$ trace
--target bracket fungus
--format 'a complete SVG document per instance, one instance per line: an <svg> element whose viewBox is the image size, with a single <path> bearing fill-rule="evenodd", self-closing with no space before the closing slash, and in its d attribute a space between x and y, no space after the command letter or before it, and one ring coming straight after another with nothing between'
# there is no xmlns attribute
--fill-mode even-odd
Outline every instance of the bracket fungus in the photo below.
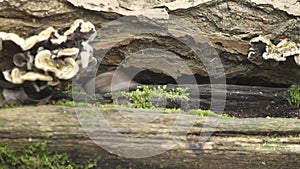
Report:
<svg viewBox="0 0 300 169"><path fill-rule="evenodd" d="M79 67L78 65L72 57L67 57L63 59L59 58L55 59L56 58L55 56L53 60L52 54L53 55L50 50L42 50L35 56L35 60L34 63L35 67L46 72L53 72L56 78L63 79L65 80L73 78L78 72L79 71Z"/></svg>
<svg viewBox="0 0 300 169"><path fill-rule="evenodd" d="M18 53L13 56L13 62L16 66L21 68L22 67L26 66L27 70L32 70L33 62L33 56L28 52L24 53Z"/></svg>
<svg viewBox="0 0 300 169"><path fill-rule="evenodd" d="M43 81L51 81L54 79L51 76L42 74L35 72L31 72L21 71L20 69L16 68L15 68L11 71L8 70L3 72L5 79L10 82L14 84L21 84L25 82L26 81L34 81L38 80Z"/></svg>
<svg viewBox="0 0 300 169"><path fill-rule="evenodd" d="M0 70L3 75L1 81L5 81L19 88L25 86L31 86L37 93L42 91L42 89L48 88L55 89L52 87L59 86L64 81L71 79L78 74L90 71L94 71L97 64L97 60L93 55L93 49L89 43L96 37L96 30L94 25L90 22L86 22L81 19L77 19L68 28L64 28L60 30L50 27L42 31L38 34L25 39L16 34L12 33L0 32L0 59L4 60L8 63L4 67L0 67ZM0 84L1 89L6 87Z"/></svg>
<svg viewBox="0 0 300 169"><path fill-rule="evenodd" d="M282 40L277 44L276 45L272 43L269 39L263 36L259 36L250 40L250 47L251 45L248 55L248 60L260 66L263 62L263 58L265 60L271 59L277 61L277 62L286 61L286 58L290 56L294 56L294 60L298 66L299 64L300 66L300 44L290 41L286 38Z"/></svg>
<svg viewBox="0 0 300 169"><path fill-rule="evenodd" d="M52 59L56 58L65 57L63 56L67 57L71 57L75 59L76 59L79 53L79 49L77 48L66 48L68 49L64 49L57 52L57 55L52 55ZM56 51L55 52L56 54Z"/></svg>

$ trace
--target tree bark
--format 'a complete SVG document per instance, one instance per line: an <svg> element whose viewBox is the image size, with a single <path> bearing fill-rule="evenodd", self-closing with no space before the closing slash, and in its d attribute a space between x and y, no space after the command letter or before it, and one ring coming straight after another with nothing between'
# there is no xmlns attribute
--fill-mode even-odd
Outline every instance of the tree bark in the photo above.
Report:
<svg viewBox="0 0 300 169"><path fill-rule="evenodd" d="M148 79L155 79L156 75L146 74L141 71L145 69L176 79L183 76L196 74L204 77L208 76L208 70L202 65L205 59L213 59L202 50L202 59L197 58L194 52L185 44L178 42L186 37L188 42L194 43L199 46L204 41L196 36L187 36L190 30L198 29L202 33L197 35L208 39L210 45L217 51L222 63L221 68L223 67L227 79L237 78L239 82L245 78L247 83L262 84L288 84L299 83L299 66L295 64L292 57L278 65L273 61L268 60L262 65L257 65L248 61L247 56L249 49L249 39L262 34L275 42L279 36L284 35L294 42L299 43L299 13L295 9L299 8L300 2L276 2L255 0L243 1L232 0L228 1L209 1L205 0L189 1L178 1L142 2L136 3L119 1L118 8L124 9L123 13L99 2L89 3L89 1L70 1L61 0L47 1L43 0L37 1L14 1L3 0L1 4L0 21L4 24L0 25L0 31L12 32L25 37L36 34L47 27L52 26L59 28L66 28L77 18L88 20L95 24L99 32L94 44L95 52L100 62L99 72L110 70L118 67L135 68L137 72L141 72L136 78L140 83ZM161 19L166 15L180 17L185 23L170 23L166 26L172 27L173 31L169 29L163 34L156 34L154 30L161 27ZM148 51L145 58L138 54L134 57L130 56L135 53L146 48L156 48L171 52L173 55L162 53L159 57ZM130 23L126 20L120 19L126 15L136 15L135 23ZM153 13L157 12L156 18L151 15L147 17L148 8ZM122 32L128 36L124 41L114 37L123 36ZM139 11L144 11L146 17L138 17ZM210 78L218 78L219 74L211 73ZM160 68L164 67L164 71L154 67L158 64L163 64ZM156 82L170 82L167 78ZM122 63L126 59L130 61L127 65ZM148 34L140 35L136 31L144 32ZM111 31L103 32L103 28ZM80 5L79 2L86 2ZM110 45L116 42L115 46ZM165 10L166 6L170 10ZM121 25L122 29L118 31ZM77 5L82 7L75 7Z"/></svg>
<svg viewBox="0 0 300 169"><path fill-rule="evenodd" d="M11 32L24 37L28 37L36 34L50 26L60 29L68 27L76 19L80 18L92 22L99 31L98 35L93 44L96 56L100 64L98 72L102 72L121 67L133 70L137 82L159 83L182 82L187 77L195 75L198 82L221 78L217 70L224 69L224 73L229 83L274 86L285 86L295 83L299 83L300 72L292 57L278 64L274 61L266 61L261 65L254 64L247 59L250 39L259 35L264 35L274 42L278 40L279 36L284 35L294 42L299 43L300 36L299 31L300 25L299 2L290 2L250 0L244 1L235 0L223 1L219 0L177 1L149 1L138 4L133 2L118 1L123 3L118 6L124 10L120 12L109 6L99 4L87 3L79 6L70 0L40 0L36 1L0 0L0 31ZM191 130L183 123L179 123L178 130L168 131L168 125L174 121L173 116L167 116L150 124L146 123L140 126L125 121L119 116L113 116L119 112L115 109L99 109L100 113L115 120L111 123L121 134L132 137L150 137L157 133L164 132L170 134L165 137L157 138L154 142L154 147L160 147L162 141L176 139L181 140L175 148L157 156L139 159L122 158L101 148L90 139L80 124L73 108L54 106L25 107L0 110L0 141L10 146L18 148L30 142L48 140L48 149L59 152L67 152L80 161L94 158L101 154L100 168L113 168L118 166L136 168L202 168L294 168L299 166L299 143L300 125L298 119L270 118L238 119L234 118L229 119L203 118L198 116ZM265 89L253 87L242 87L230 86L227 95L230 99L227 103L225 110L233 114L238 111L250 112L259 114L273 110L280 113L291 112L299 118L299 110L291 109L284 97L284 89ZM210 108L210 94L206 85L201 91L204 98L196 101L201 101L202 108ZM130 118L143 117L149 116L149 111L124 109ZM121 147L131 149L130 144L124 146L126 140L111 140L109 136L98 139L105 140L103 144L109 145L118 141ZM203 62L212 62L220 57L222 65L213 65L210 75ZM165 30L165 14L181 18L184 23L170 21ZM145 15L139 16L139 11L154 12L162 11L154 18ZM199 142L200 134L212 134L206 142ZM195 50L191 50L190 46L200 46L201 57L197 57ZM5 70L5 58L0 57L0 71ZM176 134L187 132L186 137L182 138ZM0 87L5 80L1 72L0 81ZM103 133L112 131L103 129ZM196 36L190 35L195 30ZM161 50L145 50L149 48ZM159 113L151 110L150 113Z"/></svg>
<svg viewBox="0 0 300 169"><path fill-rule="evenodd" d="M195 121L192 127L187 126L185 121L181 121L177 123L176 129L172 128L176 114L169 115L165 114L148 123L128 122L127 119L134 119L137 117L144 117L151 118L158 111L147 110L121 109L122 112L127 114L125 118L119 115L120 109L97 108L97 113L102 114L109 122L110 127L119 132L122 136L111 137L112 131L108 128L93 128L108 135L100 137L92 137L97 140L102 140L101 145L117 145L120 150L127 151L131 149L138 150L138 147L131 147L135 144L126 144L128 138L153 138L152 143L144 143L144 145L150 145L157 148L161 148L169 145L165 141L179 140L176 146L170 150L156 156L138 159L125 158L109 153L100 146L94 143L91 139L84 130L87 130L87 126L81 126L77 117L76 113L91 111L96 109L90 108L75 108L47 105L49 106L22 107L13 109L0 109L0 138L2 142L17 149L32 142L47 140L49 150L57 152L66 152L70 154L79 161L88 159L92 159L99 155L102 157L99 164L99 168L111 168L118 165L125 167L141 168L142 166L156 168L227 168L229 167L240 168L244 167L249 168L257 167L262 168L293 168L299 165L300 140L299 137L300 127L299 120L295 119L271 118L258 118L240 119L232 118L226 119L210 117L197 117L190 115ZM159 137L153 137L157 134L164 134ZM187 132L186 136L181 134ZM150 147L144 147L145 150Z"/></svg>

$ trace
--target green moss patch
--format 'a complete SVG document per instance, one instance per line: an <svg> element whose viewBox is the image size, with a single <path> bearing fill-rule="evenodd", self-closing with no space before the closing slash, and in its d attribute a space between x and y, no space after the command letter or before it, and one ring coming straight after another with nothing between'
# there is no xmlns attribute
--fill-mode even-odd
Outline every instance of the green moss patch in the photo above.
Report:
<svg viewBox="0 0 300 169"><path fill-rule="evenodd" d="M46 150L46 142L41 142L32 144L23 148L22 150L18 151L13 150L13 149L6 146L0 144L0 159L1 169L10 169L14 168L23 169L91 169L96 167L97 160L83 164L79 164L74 162L68 155L64 153L65 154L52 153Z"/></svg>

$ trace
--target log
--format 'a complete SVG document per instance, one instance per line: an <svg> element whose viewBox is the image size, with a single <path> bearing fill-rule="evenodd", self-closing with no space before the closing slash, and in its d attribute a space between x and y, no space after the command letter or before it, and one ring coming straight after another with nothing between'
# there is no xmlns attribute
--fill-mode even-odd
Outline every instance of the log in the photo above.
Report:
<svg viewBox="0 0 300 169"><path fill-rule="evenodd" d="M280 2L254 0L240 1L236 0L224 1L213 0L175 1L144 1L138 2L116 1L117 4L109 4L105 1L92 1L56 0L52 1L42 0L37 2L12 0L13 1L4 0L0 5L0 22L1 20L0 31L11 32L27 38L50 26L60 29L67 27L76 19L80 18L91 21L99 31L94 43L95 53L100 63L99 72L111 70L117 67L134 68L137 75L135 79L139 82L166 83L188 75L198 75L197 80L208 76L208 70L202 63L220 58L222 65L214 64L210 66L217 71L211 71L210 78L219 78L223 68L225 77L239 83L274 85L288 85L299 82L299 66L294 62L293 57L288 57L286 62L282 62L278 65L273 61L266 61L261 65L254 64L247 59L250 39L259 35L264 35L273 41L278 41L278 37L282 35L299 44L299 14L298 10L300 3L288 2L284 3ZM201 56L197 57L194 49L190 49L192 44L201 47ZM183 20L165 20L169 16L175 16ZM149 48L161 49L153 53ZM0 70L5 70L6 65L0 65ZM125 59L130 63L124 64ZM169 26L166 31L164 26ZM190 34L195 32L196 36ZM150 72L142 71L146 69ZM0 57L0 60L6 59ZM160 64L159 68L155 66Z"/></svg>
<svg viewBox="0 0 300 169"><path fill-rule="evenodd" d="M80 18L91 21L100 32L94 42L95 55L100 63L99 73L118 68L125 68L133 71L134 80L141 83L160 84L181 82L195 75L196 82L227 79L230 84L240 84L282 87L286 87L294 83L299 83L300 69L291 56L285 62L265 61L261 66L247 60L250 39L259 35L264 35L275 43L282 35L299 44L299 6L299 2L293 2L250 0L242 1L236 0L222 1L216 0L172 1L116 1L120 4L108 4L104 1L42 0L37 1L1 0L0 5L0 31L15 33L23 37L29 37L50 26L60 29L66 28L76 19ZM95 127L103 135L91 139L80 124L75 112L86 112L88 109L76 109L65 107L46 105L48 106L27 106L19 108L0 110L0 138L2 142L17 149L31 142L47 140L49 150L69 153L80 162L101 155L99 168L115 168L119 167L132 168L277 168L296 168L300 165L299 154L299 120L291 118L218 119L211 117L207 118L188 115L181 116L194 119L191 129L186 121L178 123L176 130L169 127L174 121L174 114L162 116L150 123L127 122L126 118L146 121L160 111L121 109L96 109L100 112L91 115L101 114L114 122L110 123L118 132L131 138L151 138L158 133L168 133L143 144L129 144L125 138L112 138L113 131ZM225 107L225 113L242 117L278 117L283 114L287 117L299 117L299 109L291 108L284 96L285 88L239 87L229 86L228 91L225 95L229 98ZM94 143L98 140L106 146L115 145L122 152L132 150L142 152L154 147L158 150L169 146L165 141L179 140L176 147L156 156L135 159L122 157ZM201 108L210 108L211 95L210 88L204 85L200 89L200 98L194 98L194 102L200 102ZM164 30L167 16L176 16L183 19L183 23L167 20L171 29ZM219 57L222 64L212 64L213 70L209 73L203 63L217 61ZM6 70L6 58L0 56L0 71ZM9 84L0 73L0 88L6 88ZM196 57L195 51L190 46L200 46L202 58ZM127 114L125 119L117 113L121 111ZM196 30L195 37L188 34ZM128 37L120 41L119 37ZM145 12L141 17L139 11ZM145 50L149 48L158 50ZM222 89L219 94L224 94Z"/></svg>
<svg viewBox="0 0 300 169"><path fill-rule="evenodd" d="M299 157L300 149L300 120L288 118L253 118L241 119L231 118L227 119L211 117L197 117L193 115L173 114L164 114L157 116L160 112L152 110L144 110L124 108L76 108L46 105L48 106L26 106L19 108L0 110L0 139L2 143L17 149L32 142L47 140L48 144L48 149L57 152L66 152L79 161L90 159L101 156L98 166L100 168L113 168L119 166L126 168L229 168L294 168L300 165ZM155 156L140 158L128 158L113 154L116 149L121 155L125 152L143 152L147 153L170 146L176 139L176 146L167 151L160 153ZM114 132L109 128L102 128L87 126L87 124L92 124L98 116L93 116L100 114L108 121ZM135 139L130 145L127 138L152 138L142 143ZM172 125L177 117L185 117L176 122L176 129ZM95 112L82 118L78 116L88 112ZM122 135L113 135L116 131ZM113 146L108 151L106 146ZM187 124L192 121L191 127ZM154 120L148 121L154 116ZM97 136L97 132L102 133ZM163 134L158 137L153 136Z"/></svg>
<svg viewBox="0 0 300 169"><path fill-rule="evenodd" d="M199 109L210 110L215 108L212 105L212 95L216 101L214 102L219 102L220 108L216 109L216 113L228 114L228 115L240 118L275 117L299 118L300 109L295 106L291 105L288 100L288 93L287 95L288 88L265 87L259 86L237 85L204 84L197 85L193 84L180 84L176 85L172 84L168 84L167 87L168 90L177 88L181 88L186 89L186 93L188 94L190 99L188 101L176 100L172 102L167 102L166 107L173 108L173 107L180 108L184 110ZM157 87L157 85L150 85L153 87ZM214 91L212 94L212 89Z"/></svg>

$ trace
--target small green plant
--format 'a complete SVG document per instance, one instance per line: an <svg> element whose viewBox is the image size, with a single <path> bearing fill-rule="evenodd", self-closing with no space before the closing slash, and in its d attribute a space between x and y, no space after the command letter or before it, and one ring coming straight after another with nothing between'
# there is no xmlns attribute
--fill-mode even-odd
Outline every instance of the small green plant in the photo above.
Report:
<svg viewBox="0 0 300 169"><path fill-rule="evenodd" d="M210 110L195 109L191 109L193 110L190 110L186 113L191 114L197 115L203 117L209 116L221 118L229 118L230 116L226 114L224 114L220 115L215 113Z"/></svg>
<svg viewBox="0 0 300 169"><path fill-rule="evenodd" d="M129 103L129 106L135 108L140 108L149 109L153 107L152 102L151 104L151 99L153 96L152 90L148 87L150 86L138 86L136 90L128 93L123 93L123 96L128 97L131 103Z"/></svg>
<svg viewBox="0 0 300 169"><path fill-rule="evenodd" d="M15 108L22 107L22 105L16 105L6 104L2 104L4 105L0 105L0 109L11 108Z"/></svg>
<svg viewBox="0 0 300 169"><path fill-rule="evenodd" d="M182 109L178 108L166 108L162 109L164 111L162 112L169 113L180 113L184 112ZM160 109L158 108L158 110L162 110Z"/></svg>
<svg viewBox="0 0 300 169"><path fill-rule="evenodd" d="M120 108L123 106L116 104L112 103L108 104L97 103L96 106L99 108Z"/></svg>
<svg viewBox="0 0 300 169"><path fill-rule="evenodd" d="M163 86L159 86L152 88L148 86L139 86L138 85L137 90L127 93L128 92L123 92L122 95L126 97L130 100L129 106L135 108L139 108L148 109L158 107L155 105L153 105L152 101L154 98L161 99L166 99L172 101L176 99L181 99L188 100L188 93L186 93L186 89L179 88L168 90L166 85Z"/></svg>
<svg viewBox="0 0 300 169"><path fill-rule="evenodd" d="M172 89L168 91L166 85L162 86L157 86L157 87L152 89L153 95L155 97L162 98L166 98L172 100L170 101L174 101L176 99L181 99L188 100L189 98L189 94L187 93L186 92L187 89L179 88L174 88L176 89L172 88Z"/></svg>
<svg viewBox="0 0 300 169"><path fill-rule="evenodd" d="M46 142L39 142L25 147L19 152L14 151L14 150L3 145L0 145L0 159L1 169L19 168L20 169L56 169L62 168L67 169L90 169L96 167L96 164L99 159L97 159L94 161L83 164L78 164L72 161L67 154L63 154L51 153L46 150Z"/></svg>
<svg viewBox="0 0 300 169"><path fill-rule="evenodd" d="M289 87L291 88L289 88L287 93L289 102L292 105L294 105L298 108L300 108L300 86L299 84L295 84L293 85Z"/></svg>
<svg viewBox="0 0 300 169"><path fill-rule="evenodd" d="M60 101L60 100L56 102L55 105L65 106L72 107L87 107L90 105L88 103L84 103L80 102L79 103L72 101Z"/></svg>

